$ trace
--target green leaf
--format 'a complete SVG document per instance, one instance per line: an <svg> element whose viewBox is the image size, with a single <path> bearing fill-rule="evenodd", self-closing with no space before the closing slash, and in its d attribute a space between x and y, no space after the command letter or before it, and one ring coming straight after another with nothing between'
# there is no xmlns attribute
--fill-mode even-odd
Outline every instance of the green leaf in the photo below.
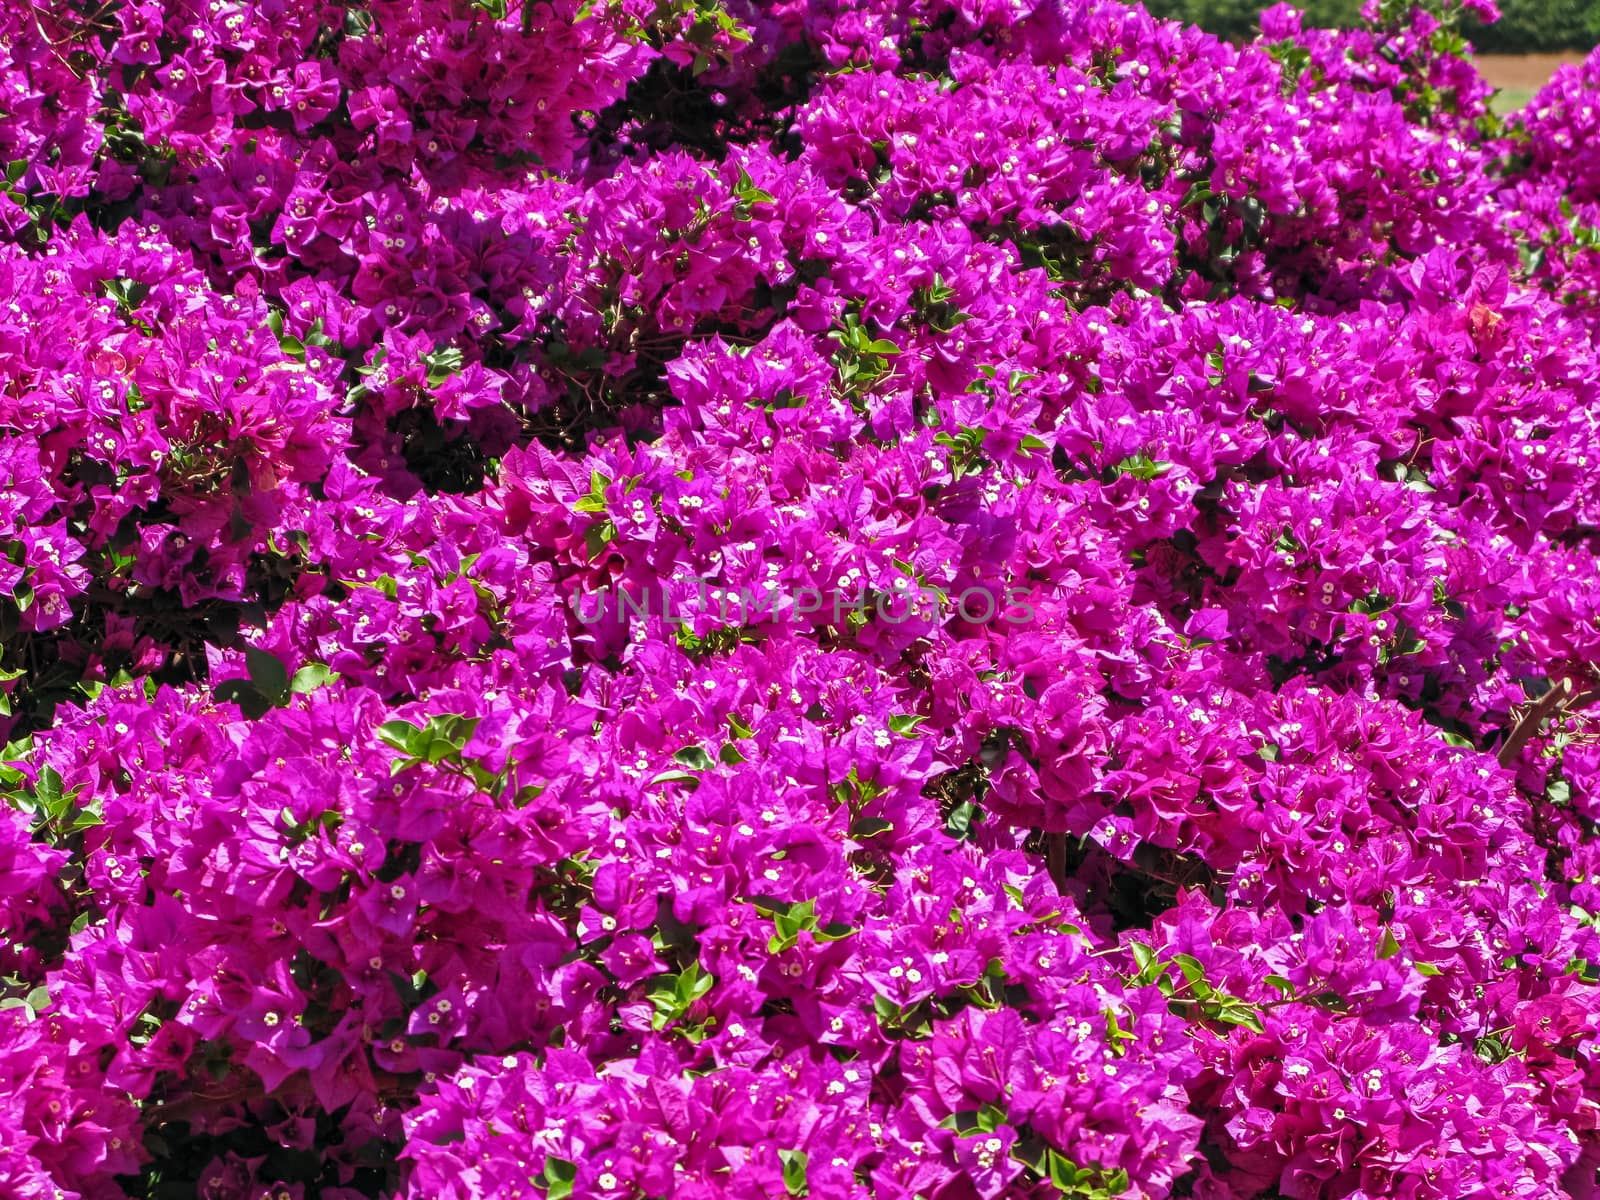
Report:
<svg viewBox="0 0 1600 1200"><path fill-rule="evenodd" d="M324 664L312 663L301 668L295 673L290 682L290 691L295 694L306 694L319 689L339 679L340 675Z"/></svg>
<svg viewBox="0 0 1600 1200"><path fill-rule="evenodd" d="M773 911L774 934L769 938L768 953L778 953L795 945L801 932L816 931L815 900L808 900L787 906L783 911Z"/></svg>
<svg viewBox="0 0 1600 1200"><path fill-rule="evenodd" d="M1051 1149L1046 1153L1046 1175L1059 1190L1070 1193L1077 1193L1080 1173L1074 1162L1058 1151Z"/></svg>
<svg viewBox="0 0 1600 1200"><path fill-rule="evenodd" d="M1177 966L1191 987L1198 990L1205 986L1205 969L1203 964L1193 956L1186 954L1176 954L1172 960L1173 964Z"/></svg>
<svg viewBox="0 0 1600 1200"><path fill-rule="evenodd" d="M771 194L755 186L751 177L741 165L738 174L738 180L734 189L734 195L739 202L747 206L759 203L771 204L776 203L776 198Z"/></svg>
<svg viewBox="0 0 1600 1200"><path fill-rule="evenodd" d="M1120 1057L1125 1054L1126 1048L1123 1043L1138 1040L1138 1035L1130 1030L1123 1029L1114 1008L1105 1010L1106 1034L1109 1048L1113 1054Z"/></svg>
<svg viewBox="0 0 1600 1200"><path fill-rule="evenodd" d="M714 985L714 977L709 974L700 973L698 967L694 967L694 977L686 982L687 972L680 976L680 995L684 1001L686 1006L709 992Z"/></svg>
<svg viewBox="0 0 1600 1200"><path fill-rule="evenodd" d="M945 829L948 835L957 839L963 839L967 837L974 821L979 817L979 805L969 798L955 805L945 820Z"/></svg>
<svg viewBox="0 0 1600 1200"><path fill-rule="evenodd" d="M443 347L423 356L422 360L427 369L427 383L429 387L438 387L461 370L464 363L462 351L454 347Z"/></svg>
<svg viewBox="0 0 1600 1200"><path fill-rule="evenodd" d="M1245 1001L1230 997L1219 1005L1214 1015L1214 1019L1229 1024L1234 1024L1246 1027L1258 1033L1264 1032L1264 1026L1256 1009Z"/></svg>
<svg viewBox="0 0 1600 1200"><path fill-rule="evenodd" d="M1133 941L1127 945L1138 969L1134 982L1138 985L1146 986L1153 982L1162 965L1152 947L1141 942Z"/></svg>
<svg viewBox="0 0 1600 1200"><path fill-rule="evenodd" d="M675 761L694 771L703 771L711 769L715 764L713 759L701 746L694 745L685 747L673 755Z"/></svg>
<svg viewBox="0 0 1600 1200"><path fill-rule="evenodd" d="M75 814L67 825L65 831L70 834L105 825L104 819L99 809L98 800L89 807L79 811Z"/></svg>
<svg viewBox="0 0 1600 1200"><path fill-rule="evenodd" d="M648 994L654 1011L652 1025L658 1032L675 1020L681 1019L695 1002L709 992L715 983L715 976L702 972L698 962L693 962L683 971L675 975L658 976L649 983Z"/></svg>
<svg viewBox="0 0 1600 1200"><path fill-rule="evenodd" d="M71 799L65 792L63 779L55 769L49 766L42 766L39 771L34 789L34 795L40 811L50 820L55 821L64 816L70 807Z"/></svg>
<svg viewBox="0 0 1600 1200"><path fill-rule="evenodd" d="M545 1189L548 1200L562 1200L571 1195L578 1167L572 1162L552 1156L547 1156L543 1170L535 1182Z"/></svg>
<svg viewBox="0 0 1600 1200"><path fill-rule="evenodd" d="M430 718L425 730L426 740L424 756L429 763L437 763L450 759L457 758L479 723L480 718L470 718L457 714L439 714Z"/></svg>
<svg viewBox="0 0 1600 1200"><path fill-rule="evenodd" d="M425 750L425 734L421 728L404 719L396 719L385 723L378 728L377 733L380 740L414 758L420 758Z"/></svg>
<svg viewBox="0 0 1600 1200"><path fill-rule="evenodd" d="M951 1114L942 1120L939 1127L955 1131L962 1136L970 1136L991 1133L1008 1122L1008 1113L995 1105L988 1104L977 1110L964 1110Z"/></svg>
<svg viewBox="0 0 1600 1200"><path fill-rule="evenodd" d="M251 682L262 695L275 703L282 703L289 695L290 679L285 665L276 655L255 647L246 647L245 654L247 668Z"/></svg>
<svg viewBox="0 0 1600 1200"><path fill-rule="evenodd" d="M596 513L605 512L606 500L605 494L610 484L609 480L597 470L592 470L589 493L578 499L574 506L576 512Z"/></svg>
<svg viewBox="0 0 1600 1200"><path fill-rule="evenodd" d="M1276 989L1284 999L1292 998L1298 990L1290 980L1280 975L1267 975L1265 982Z"/></svg>
<svg viewBox="0 0 1600 1200"><path fill-rule="evenodd" d="M805 1197L809 1192L808 1169L808 1159L805 1151L796 1150L780 1150L779 1154L786 1191L792 1197Z"/></svg>
<svg viewBox="0 0 1600 1200"><path fill-rule="evenodd" d="M889 717L888 722L889 729L896 734L909 737L918 736L914 733L918 726L925 722L929 718L918 714L894 714Z"/></svg>
<svg viewBox="0 0 1600 1200"><path fill-rule="evenodd" d="M1474 1043L1474 1051L1481 1058L1492 1065L1504 1062L1515 1053L1500 1034L1491 1034L1477 1039Z"/></svg>
<svg viewBox="0 0 1600 1200"><path fill-rule="evenodd" d="M604 521L588 529L585 535L587 551L591 560L599 557L605 546L615 539L617 531L613 522L609 518Z"/></svg>
<svg viewBox="0 0 1600 1200"><path fill-rule="evenodd" d="M666 783L683 783L697 786L700 782L699 776L691 772L670 769L657 774L650 782L650 786Z"/></svg>
<svg viewBox="0 0 1600 1200"><path fill-rule="evenodd" d="M1397 956L1401 950L1400 944L1389 927L1385 927L1377 952L1377 959L1386 960Z"/></svg>

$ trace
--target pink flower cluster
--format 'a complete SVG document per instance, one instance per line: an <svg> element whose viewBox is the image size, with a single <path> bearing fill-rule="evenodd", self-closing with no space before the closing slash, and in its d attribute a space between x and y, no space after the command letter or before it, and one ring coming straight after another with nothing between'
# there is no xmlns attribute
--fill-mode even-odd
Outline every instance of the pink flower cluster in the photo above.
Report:
<svg viewBox="0 0 1600 1200"><path fill-rule="evenodd" d="M1374 0L1359 31L1310 31L1283 5L1243 47L1100 0L22 0L0 6L0 1190L3 1200L801 1200L1586 1200L1600 1182L1600 617L1600 55L1560 73L1520 117L1494 116L1448 0ZM1028 620L977 619L960 598L1002 596ZM847 605L741 604L763 596L849 597Z"/></svg>

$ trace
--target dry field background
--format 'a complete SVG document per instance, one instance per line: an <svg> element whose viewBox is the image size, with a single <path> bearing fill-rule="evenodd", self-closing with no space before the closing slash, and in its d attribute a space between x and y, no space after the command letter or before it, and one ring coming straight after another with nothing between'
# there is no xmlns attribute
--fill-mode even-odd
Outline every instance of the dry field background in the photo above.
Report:
<svg viewBox="0 0 1600 1200"><path fill-rule="evenodd" d="M1526 105L1561 64L1582 62L1582 53L1574 51L1554 54L1512 55L1479 55L1476 60L1485 78L1502 92L1495 102L1495 110L1505 113L1515 111Z"/></svg>

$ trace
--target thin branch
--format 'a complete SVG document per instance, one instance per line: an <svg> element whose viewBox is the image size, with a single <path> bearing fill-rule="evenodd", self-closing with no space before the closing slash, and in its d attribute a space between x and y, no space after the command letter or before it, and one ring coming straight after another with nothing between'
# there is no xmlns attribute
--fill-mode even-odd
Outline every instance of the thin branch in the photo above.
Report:
<svg viewBox="0 0 1600 1200"><path fill-rule="evenodd" d="M1067 872L1067 833L1051 833L1046 835L1046 853L1048 874L1057 887L1058 894L1066 894Z"/></svg>
<svg viewBox="0 0 1600 1200"><path fill-rule="evenodd" d="M1538 701L1526 708L1511 730L1497 757L1502 766L1510 767L1515 763L1527 742L1538 733L1546 720L1556 718L1566 712L1586 706L1600 697L1600 691L1594 690L1576 692L1570 679L1564 679L1551 687Z"/></svg>

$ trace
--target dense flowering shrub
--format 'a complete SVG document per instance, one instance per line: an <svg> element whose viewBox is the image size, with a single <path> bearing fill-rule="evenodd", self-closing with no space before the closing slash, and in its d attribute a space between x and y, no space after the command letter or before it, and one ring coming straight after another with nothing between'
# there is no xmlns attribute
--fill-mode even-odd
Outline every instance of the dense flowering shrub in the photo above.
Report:
<svg viewBox="0 0 1600 1200"><path fill-rule="evenodd" d="M1593 1197L1600 1154L1600 752L1585 709L1600 689L1600 173L1600 56L1562 72L1519 118L1494 117L1449 5L1370 4L1360 31L1310 31L1283 5L1240 47L1107 0L350 0L18 0L0 16L0 1164L0 1197L22 1200L630 1198L1412 1200Z"/></svg>

